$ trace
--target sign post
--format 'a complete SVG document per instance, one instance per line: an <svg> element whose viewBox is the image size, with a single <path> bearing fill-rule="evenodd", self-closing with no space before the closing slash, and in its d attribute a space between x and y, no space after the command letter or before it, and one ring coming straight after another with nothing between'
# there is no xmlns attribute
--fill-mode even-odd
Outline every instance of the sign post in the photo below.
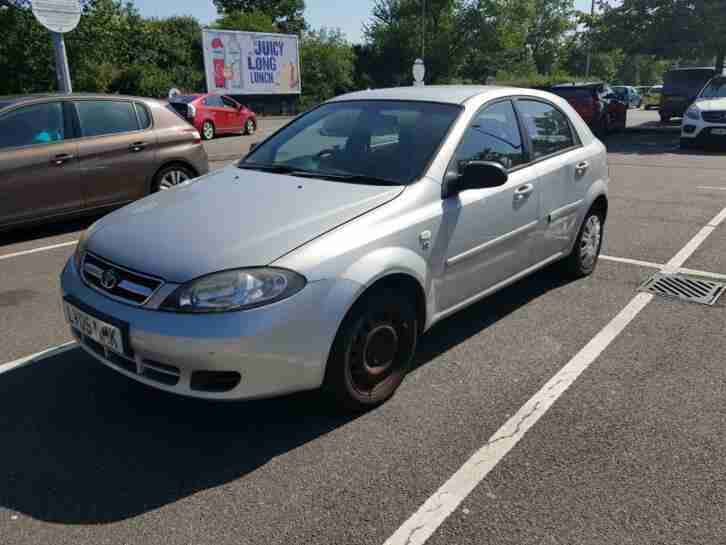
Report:
<svg viewBox="0 0 726 545"><path fill-rule="evenodd" d="M413 85L416 86L424 86L425 84L424 79L426 71L424 61L420 59L416 59L413 65L412 70L413 80L414 78Z"/></svg>
<svg viewBox="0 0 726 545"><path fill-rule="evenodd" d="M51 32L55 55L56 74L59 88L61 92L72 93L72 86L63 34L76 28L80 20L81 10L79 0L32 0L32 11L38 21Z"/></svg>

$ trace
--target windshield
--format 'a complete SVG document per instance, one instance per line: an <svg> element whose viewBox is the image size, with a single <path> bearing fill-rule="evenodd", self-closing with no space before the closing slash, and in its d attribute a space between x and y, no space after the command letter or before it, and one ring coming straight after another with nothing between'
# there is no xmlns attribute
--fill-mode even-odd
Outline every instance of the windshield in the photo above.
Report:
<svg viewBox="0 0 726 545"><path fill-rule="evenodd" d="M357 101L328 103L297 119L258 147L238 164L242 168L277 168L277 173L292 170L314 176L335 176L345 182L346 177L357 183L394 183L398 185L408 184L420 177L462 109L455 105L422 102L385 100L387 101Z"/></svg>
<svg viewBox="0 0 726 545"><path fill-rule="evenodd" d="M703 90L701 94L701 98L726 98L726 78L716 78L711 80L708 84Z"/></svg>
<svg viewBox="0 0 726 545"><path fill-rule="evenodd" d="M681 70L674 70L666 73L664 77L664 94L680 94L692 97L696 96L701 87L714 75L714 70L710 69L685 69Z"/></svg>

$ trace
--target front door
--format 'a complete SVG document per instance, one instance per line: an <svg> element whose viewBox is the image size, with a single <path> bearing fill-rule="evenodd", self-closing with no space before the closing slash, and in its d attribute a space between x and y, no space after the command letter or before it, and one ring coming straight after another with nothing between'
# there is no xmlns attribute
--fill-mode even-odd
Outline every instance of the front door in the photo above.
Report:
<svg viewBox="0 0 726 545"><path fill-rule="evenodd" d="M153 131L148 128L143 128L143 123L150 122L150 118L137 116L133 102L122 100L79 100L75 104L82 138L79 143L80 166L84 184L87 207L96 207L135 200L149 193L151 180L156 170L156 141Z"/></svg>
<svg viewBox="0 0 726 545"><path fill-rule="evenodd" d="M0 207L0 226L28 220L52 216L83 208L83 195L78 160L78 144L73 139L72 126L65 117L62 102L50 102L20 107L0 117Z"/></svg>
<svg viewBox="0 0 726 545"><path fill-rule="evenodd" d="M540 194L534 167L527 165L527 156L512 103L507 100L485 106L474 118L458 147L450 171L460 171L467 162L475 160L499 162L510 174L506 184L499 187L464 191L443 201L442 233L449 237L444 271L436 287L438 312L443 312L468 302L483 292L532 265L532 240L537 228L540 209Z"/></svg>

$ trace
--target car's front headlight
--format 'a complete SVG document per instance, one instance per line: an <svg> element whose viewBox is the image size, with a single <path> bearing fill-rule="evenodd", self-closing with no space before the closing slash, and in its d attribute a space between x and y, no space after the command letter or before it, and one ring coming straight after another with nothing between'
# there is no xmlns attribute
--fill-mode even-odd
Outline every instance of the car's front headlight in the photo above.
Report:
<svg viewBox="0 0 726 545"><path fill-rule="evenodd" d="M169 311L195 313L206 313L245 310L273 303L291 296L300 291L306 285L306 278L292 271L275 268L250 268L225 271L208 275L192 281L176 289L164 302L160 308Z"/></svg>
<svg viewBox="0 0 726 545"><path fill-rule="evenodd" d="M701 116L701 114L700 109L694 106L691 106L686 112L686 117L690 119L699 120Z"/></svg>

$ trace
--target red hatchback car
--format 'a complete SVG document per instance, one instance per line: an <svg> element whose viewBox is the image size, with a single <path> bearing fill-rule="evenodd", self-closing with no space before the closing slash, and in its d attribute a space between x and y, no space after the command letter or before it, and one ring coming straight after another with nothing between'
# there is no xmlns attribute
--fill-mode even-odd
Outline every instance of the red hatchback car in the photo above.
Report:
<svg viewBox="0 0 726 545"><path fill-rule="evenodd" d="M218 134L253 134L257 127L257 118L255 113L251 110L227 96L211 94L200 94L198 95L180 95L170 99L170 104L198 130L204 140L210 140Z"/></svg>
<svg viewBox="0 0 726 545"><path fill-rule="evenodd" d="M568 101L588 125L595 134L601 137L626 128L628 106L618 98L610 86L604 83L590 83L592 84L559 85L542 89L558 95Z"/></svg>

